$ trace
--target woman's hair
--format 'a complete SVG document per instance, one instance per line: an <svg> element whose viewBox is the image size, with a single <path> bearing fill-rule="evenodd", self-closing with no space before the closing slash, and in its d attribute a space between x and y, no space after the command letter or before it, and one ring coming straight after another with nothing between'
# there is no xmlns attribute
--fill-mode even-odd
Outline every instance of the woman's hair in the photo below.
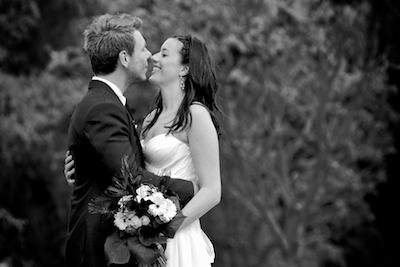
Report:
<svg viewBox="0 0 400 267"><path fill-rule="evenodd" d="M94 19L92 23L84 30L84 49L89 56L94 74L108 74L112 72L116 69L119 54L122 50L126 50L129 54L133 53L135 42L133 35L133 32L141 27L142 21L138 18L128 14L121 14L115 15L105 14Z"/></svg>
<svg viewBox="0 0 400 267"><path fill-rule="evenodd" d="M189 107L196 102L197 102L206 107L210 114L214 125L217 131L218 136L220 136L220 127L216 115L220 111L215 101L215 97L218 87L214 68L211 61L206 45L197 38L190 35L178 35L173 37L180 41L183 45L180 52L182 59L182 64L190 66L188 73L185 77L185 92L184 97L179 107L171 126L167 127L169 129L168 133L177 132L184 130L191 125L192 118ZM163 109L161 93L159 93L156 98L154 104L155 114L151 120L146 126L143 131L143 135L154 125Z"/></svg>

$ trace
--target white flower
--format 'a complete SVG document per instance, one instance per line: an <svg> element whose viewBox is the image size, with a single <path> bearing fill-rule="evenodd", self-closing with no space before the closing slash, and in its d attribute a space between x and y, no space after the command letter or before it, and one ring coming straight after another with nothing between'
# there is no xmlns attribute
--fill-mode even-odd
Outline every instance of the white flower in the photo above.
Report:
<svg viewBox="0 0 400 267"><path fill-rule="evenodd" d="M131 219L130 224L131 226L132 224L133 228L137 229L141 227L142 226L142 222L140 218L137 216L135 216Z"/></svg>
<svg viewBox="0 0 400 267"><path fill-rule="evenodd" d="M155 217L159 216L160 215L161 215L159 208L159 206L155 204L151 204L150 206L149 204L149 208L148 210L149 214Z"/></svg>
<svg viewBox="0 0 400 267"><path fill-rule="evenodd" d="M114 216L114 223L117 228L121 230L125 230L125 229L127 226L123 216L122 212L117 212Z"/></svg>
<svg viewBox="0 0 400 267"><path fill-rule="evenodd" d="M129 224L127 223L129 222L127 214L120 211L118 211L114 216L114 221L115 227L116 225L118 229L122 230L122 231L126 229Z"/></svg>
<svg viewBox="0 0 400 267"><path fill-rule="evenodd" d="M150 222L150 221L149 217L144 215L144 216L141 217L141 221L143 226L147 226Z"/></svg>
<svg viewBox="0 0 400 267"><path fill-rule="evenodd" d="M118 206L119 204L120 208L124 208L124 206L125 206L127 202L131 201L133 197L133 195L126 195L122 197L121 197L119 201L118 202Z"/></svg>
<svg viewBox="0 0 400 267"><path fill-rule="evenodd" d="M147 197L151 194L152 190L150 187L150 186L142 184L139 188L136 189L136 194L135 201L139 203L140 203L142 199L147 200Z"/></svg>
<svg viewBox="0 0 400 267"><path fill-rule="evenodd" d="M137 229L142 226L142 224L141 220L138 216L137 217L135 212L133 211L128 212L118 211L114 216L114 223L117 227L119 229L123 231L125 231L130 228L132 227L135 229Z"/></svg>
<svg viewBox="0 0 400 267"><path fill-rule="evenodd" d="M149 197L154 203L154 204L149 205L149 209L148 211L152 216L156 217L158 216L161 220L162 222L166 223L176 216L177 212L177 208L173 201L170 200L163 197L162 194L160 194L156 193Z"/></svg>
<svg viewBox="0 0 400 267"><path fill-rule="evenodd" d="M165 200L165 199L162 193L160 192L155 192L149 196L148 199L154 203L155 204L159 206L162 205Z"/></svg>
<svg viewBox="0 0 400 267"><path fill-rule="evenodd" d="M161 216L160 217L161 220L166 223L170 221L176 216L177 212L177 208L174 202L167 198L163 205L163 215Z"/></svg>

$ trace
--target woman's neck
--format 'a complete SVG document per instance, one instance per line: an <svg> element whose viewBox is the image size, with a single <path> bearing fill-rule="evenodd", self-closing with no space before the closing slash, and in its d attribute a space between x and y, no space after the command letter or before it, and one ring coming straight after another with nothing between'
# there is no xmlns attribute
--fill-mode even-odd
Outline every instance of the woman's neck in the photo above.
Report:
<svg viewBox="0 0 400 267"><path fill-rule="evenodd" d="M172 83L168 85L165 85L161 87L161 93L163 105L163 111L166 113L176 113L179 108L184 97L184 93L185 92L180 89L179 82L175 83Z"/></svg>

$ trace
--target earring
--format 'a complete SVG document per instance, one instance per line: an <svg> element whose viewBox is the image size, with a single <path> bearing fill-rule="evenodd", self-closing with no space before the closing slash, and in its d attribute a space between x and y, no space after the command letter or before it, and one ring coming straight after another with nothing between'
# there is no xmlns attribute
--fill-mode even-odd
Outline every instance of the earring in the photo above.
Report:
<svg viewBox="0 0 400 267"><path fill-rule="evenodd" d="M185 91L185 78L182 76L180 76L180 89L183 91Z"/></svg>

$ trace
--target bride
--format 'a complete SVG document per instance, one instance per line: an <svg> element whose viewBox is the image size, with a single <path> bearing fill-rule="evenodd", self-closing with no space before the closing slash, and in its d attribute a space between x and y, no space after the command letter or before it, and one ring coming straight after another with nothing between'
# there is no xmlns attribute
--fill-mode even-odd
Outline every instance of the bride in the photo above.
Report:
<svg viewBox="0 0 400 267"><path fill-rule="evenodd" d="M218 126L214 114L217 109L214 98L217 87L216 81L206 46L196 38L186 35L167 39L161 47L160 51L152 57L154 64L153 71L149 80L160 87L160 92L156 100L156 107L144 120L142 134L142 146L146 161L146 169L157 174L166 169L171 177L183 177L192 181L197 189L194 197L181 211L187 217L174 237L167 242L166 254L168 266L180 267L199 266L210 266L214 258L214 254L212 244L200 228L199 218L220 202L221 192L218 141Z"/></svg>
<svg viewBox="0 0 400 267"><path fill-rule="evenodd" d="M146 169L160 175L168 173L168 176L190 180L194 183L196 192L191 201L181 211L186 217L173 239L168 240L165 253L168 267L202 267L211 266L215 256L212 244L201 228L199 218L220 202L221 194L221 184L219 158L219 126L215 114L218 110L214 99L217 88L216 78L206 46L198 39L189 35L171 37L165 41L161 47L160 51L152 56L154 64L153 70L149 80L160 88L160 92L156 98L154 110L148 114L143 123L141 135L141 142L146 162ZM67 177L71 178L74 172L69 171Z"/></svg>

